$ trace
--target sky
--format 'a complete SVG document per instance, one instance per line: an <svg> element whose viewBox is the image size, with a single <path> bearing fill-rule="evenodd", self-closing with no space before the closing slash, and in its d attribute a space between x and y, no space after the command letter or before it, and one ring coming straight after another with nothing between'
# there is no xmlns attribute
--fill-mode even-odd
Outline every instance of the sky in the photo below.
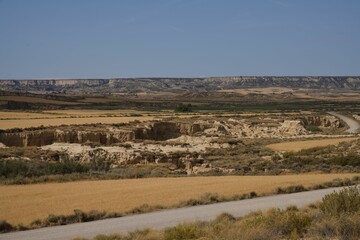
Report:
<svg viewBox="0 0 360 240"><path fill-rule="evenodd" d="M219 76L283 76L326 75L349 76L360 75L360 0L354 0L0 0L0 79L93 78L137 77L196 77Z"/></svg>

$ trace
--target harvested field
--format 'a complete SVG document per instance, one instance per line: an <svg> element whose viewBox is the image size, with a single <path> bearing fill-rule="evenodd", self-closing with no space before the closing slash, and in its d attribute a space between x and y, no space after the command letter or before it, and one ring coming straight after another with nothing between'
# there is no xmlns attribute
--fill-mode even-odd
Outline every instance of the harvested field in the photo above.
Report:
<svg viewBox="0 0 360 240"><path fill-rule="evenodd" d="M31 103L53 104L58 105L76 105L83 104L83 103L67 101L52 100L50 99L34 97L22 96L0 96L0 101L15 101Z"/></svg>
<svg viewBox="0 0 360 240"><path fill-rule="evenodd" d="M315 147L324 147L330 145L336 145L340 143L341 142L347 142L352 141L358 139L358 137L349 137L347 138L341 138L329 139L313 140L297 141L289 142L285 142L267 145L269 148L275 151L298 151Z"/></svg>
<svg viewBox="0 0 360 240"><path fill-rule="evenodd" d="M0 111L0 118L1 120L10 119L32 119L47 118L51 118L62 117L64 116L49 113L41 112L29 112L11 111Z"/></svg>
<svg viewBox="0 0 360 240"><path fill-rule="evenodd" d="M198 198L203 194L208 192L215 193L226 196L231 196L238 194L248 193L252 191L259 193L269 193L273 191L278 187L286 187L292 185L302 185L306 187L330 181L336 178L351 178L357 174L304 174L302 175L266 176L240 176L206 177L165 178L132 179L122 180L88 181L61 183L36 184L32 185L4 185L0 186L0 219L4 219L13 224L28 224L38 218L44 218L49 214L68 214L72 213L74 209L80 209L84 211L97 210L116 211L121 212L129 210L144 204L154 205L158 204L168 206L192 198Z"/></svg>
<svg viewBox="0 0 360 240"><path fill-rule="evenodd" d="M53 118L76 117L112 117L116 116L117 117L121 116L146 115L158 115L169 114L169 112L148 112L129 109L130 110L95 110L76 109L72 110L55 110L33 111L0 111L0 119L30 119Z"/></svg>
<svg viewBox="0 0 360 240"><path fill-rule="evenodd" d="M100 123L108 124L119 123L125 123L130 122L136 120L142 121L146 121L153 120L155 117L145 116L140 116L136 117L93 117L85 118L87 117L75 118L77 117L71 118L66 118L34 119L30 119L8 120L0 120L0 129L23 128L35 127L44 126L48 126L71 125L91 124Z"/></svg>
<svg viewBox="0 0 360 240"><path fill-rule="evenodd" d="M135 114L148 114L152 112L148 112L129 109L119 110L120 109L114 110L102 110L84 109L71 109L67 110L56 110L44 111L44 113L57 114L63 116L91 116L110 115L116 115Z"/></svg>

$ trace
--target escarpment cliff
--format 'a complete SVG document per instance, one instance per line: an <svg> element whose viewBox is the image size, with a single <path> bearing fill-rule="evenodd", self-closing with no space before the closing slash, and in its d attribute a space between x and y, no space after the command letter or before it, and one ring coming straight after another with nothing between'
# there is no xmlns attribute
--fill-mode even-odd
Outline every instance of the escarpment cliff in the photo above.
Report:
<svg viewBox="0 0 360 240"><path fill-rule="evenodd" d="M261 87L280 87L297 88L320 89L360 89L360 76L347 77L321 76L314 77L310 76L300 76L296 77L292 76L287 77L285 76L280 77L274 76L235 76L233 77L220 77L198 78L125 78L103 79L74 79L52 80L4 80L0 81L0 90L26 92L28 91L41 93L52 92L83 93L105 93L120 92L125 93L148 92L159 92L163 91L179 93L195 91L197 92L212 91L230 89Z"/></svg>
<svg viewBox="0 0 360 240"><path fill-rule="evenodd" d="M36 130L26 130L18 132L6 131L0 132L0 142L8 146L16 146L20 147L49 145L56 142L69 143L94 143L107 146L116 143L138 140L166 140L179 137L184 134L187 135L192 135L207 128L210 126L198 124L175 122L151 122L138 126L134 126L125 128L113 127L115 126L99 128L101 127L92 128L90 127L86 130L68 128L68 127L60 128L62 127Z"/></svg>
<svg viewBox="0 0 360 240"><path fill-rule="evenodd" d="M4 132L0 133L0 141L7 146L27 147L30 146L40 146L49 145L55 142L74 143L85 143L89 142L96 143L104 145L108 145L114 143L134 139L132 132L126 132L128 131L114 133L104 132L81 131L73 130L65 130L48 129L44 130L40 130L19 132L11 133L13 132Z"/></svg>

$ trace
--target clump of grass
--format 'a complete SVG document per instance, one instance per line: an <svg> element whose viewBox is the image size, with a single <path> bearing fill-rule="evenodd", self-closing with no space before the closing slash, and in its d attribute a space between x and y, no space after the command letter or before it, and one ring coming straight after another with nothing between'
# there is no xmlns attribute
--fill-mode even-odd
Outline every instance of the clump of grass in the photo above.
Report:
<svg viewBox="0 0 360 240"><path fill-rule="evenodd" d="M197 239L203 235L202 231L201 230L197 225L191 224L182 224L177 226L165 229L163 239L166 240L176 240L193 239Z"/></svg>
<svg viewBox="0 0 360 240"><path fill-rule="evenodd" d="M317 126L313 125L306 125L305 128L307 131L314 132L322 132L322 129Z"/></svg>
<svg viewBox="0 0 360 240"><path fill-rule="evenodd" d="M280 187L277 188L276 191L277 194L292 193L299 192L308 191L308 189L301 185L296 185L292 186L289 186L284 188Z"/></svg>
<svg viewBox="0 0 360 240"><path fill-rule="evenodd" d="M67 215L57 215L51 214L43 220L39 219L33 221L30 225L31 228L36 228L52 226L61 225L65 225L75 223L87 222L109 218L120 217L124 215L124 214L112 212L100 211L96 211L94 210L89 212L85 212L81 210L77 209L75 209L73 214Z"/></svg>
<svg viewBox="0 0 360 240"><path fill-rule="evenodd" d="M126 215L133 214L137 214L149 212L155 211L163 209L167 208L166 207L159 205L154 205L154 206L146 204L143 204L142 206L136 207L129 211L125 213Z"/></svg>

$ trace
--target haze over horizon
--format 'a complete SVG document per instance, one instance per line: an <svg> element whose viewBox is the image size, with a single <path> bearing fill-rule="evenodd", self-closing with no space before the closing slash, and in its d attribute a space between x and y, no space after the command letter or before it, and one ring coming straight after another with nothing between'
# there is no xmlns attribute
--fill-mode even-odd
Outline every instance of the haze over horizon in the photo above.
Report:
<svg viewBox="0 0 360 240"><path fill-rule="evenodd" d="M322 0L285 1L281 0L236 1L204 0L156 0L152 1L78 0L47 1L43 0L0 0L0 79L61 79L143 77L195 77L228 76L351 76L360 75L360 44L360 1Z"/></svg>

